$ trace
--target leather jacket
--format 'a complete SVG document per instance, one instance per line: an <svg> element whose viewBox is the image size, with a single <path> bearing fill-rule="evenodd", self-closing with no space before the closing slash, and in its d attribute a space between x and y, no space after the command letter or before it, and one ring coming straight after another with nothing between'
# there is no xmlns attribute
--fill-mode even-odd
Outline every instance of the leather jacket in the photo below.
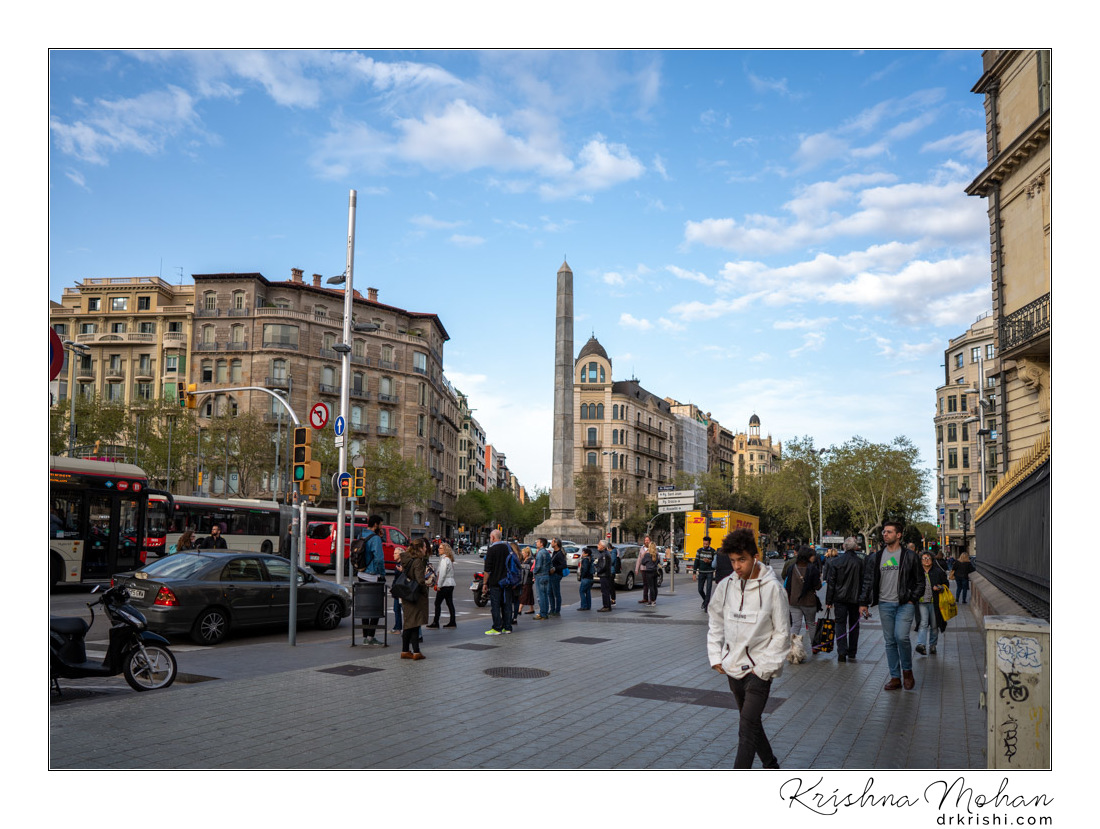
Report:
<svg viewBox="0 0 1100 829"><path fill-rule="evenodd" d="M828 573L825 605L841 604L858 604L860 599L863 581L863 563L854 551L847 551L832 560Z"/></svg>
<svg viewBox="0 0 1100 829"><path fill-rule="evenodd" d="M918 554L902 546L900 553L898 580L898 589L899 603L917 602L924 593L924 577ZM875 553L867 556L864 562L863 578L859 604L868 607L879 604L880 574L880 565L882 556L885 551L884 547Z"/></svg>

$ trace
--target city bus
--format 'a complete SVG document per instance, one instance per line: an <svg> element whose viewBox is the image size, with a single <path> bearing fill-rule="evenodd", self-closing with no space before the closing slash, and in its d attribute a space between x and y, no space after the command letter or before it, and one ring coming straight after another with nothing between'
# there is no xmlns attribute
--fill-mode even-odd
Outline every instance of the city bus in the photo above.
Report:
<svg viewBox="0 0 1100 829"><path fill-rule="evenodd" d="M148 478L142 469L130 464L50 456L50 585L108 581L114 573L141 567L150 551L164 548L163 526L148 520L148 496L159 493L169 505L173 496L148 487Z"/></svg>
<svg viewBox="0 0 1100 829"><path fill-rule="evenodd" d="M218 524L229 549L267 553L279 553L280 540L291 520L291 508L272 501L235 498L223 499L206 497L177 495L173 497L173 510L169 519L165 498L151 498L150 509L156 522L163 524L166 530L163 546L155 552L162 556L175 545L184 530L190 528L193 532L196 540L208 535L213 525Z"/></svg>

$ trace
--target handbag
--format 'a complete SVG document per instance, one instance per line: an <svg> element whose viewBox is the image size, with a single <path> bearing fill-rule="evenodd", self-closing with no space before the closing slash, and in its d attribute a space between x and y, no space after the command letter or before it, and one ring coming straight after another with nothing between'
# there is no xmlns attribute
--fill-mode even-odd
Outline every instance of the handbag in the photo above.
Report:
<svg viewBox="0 0 1100 829"><path fill-rule="evenodd" d="M568 567L565 567L562 572L562 576L564 577L569 575L570 571Z"/></svg>
<svg viewBox="0 0 1100 829"><path fill-rule="evenodd" d="M821 652L832 653L835 637L835 623L831 616L831 608L826 610L825 616L817 621L814 635L812 641L812 647L813 653Z"/></svg>
<svg viewBox="0 0 1100 829"><path fill-rule="evenodd" d="M957 606L956 601L949 588L945 588L939 594L939 603L940 615L945 622L953 618L957 615Z"/></svg>
<svg viewBox="0 0 1100 829"><path fill-rule="evenodd" d="M391 588L391 595L403 601L414 602L418 597L420 585L414 580L410 578L403 569L395 580Z"/></svg>

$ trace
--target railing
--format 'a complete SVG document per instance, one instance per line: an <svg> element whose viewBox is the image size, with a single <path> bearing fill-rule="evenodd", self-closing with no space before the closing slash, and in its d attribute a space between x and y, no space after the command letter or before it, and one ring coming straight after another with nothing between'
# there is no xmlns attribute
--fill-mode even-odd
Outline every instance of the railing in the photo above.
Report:
<svg viewBox="0 0 1100 829"><path fill-rule="evenodd" d="M241 317L250 315L250 310L247 306L243 308L237 308L231 309L227 312L227 316L232 317Z"/></svg>
<svg viewBox="0 0 1100 829"><path fill-rule="evenodd" d="M264 340L262 347L271 349L298 350L298 343L287 340Z"/></svg>
<svg viewBox="0 0 1100 829"><path fill-rule="evenodd" d="M429 509L438 512L442 512L444 509L444 504L440 502L433 499L429 499L428 504Z"/></svg>
<svg viewBox="0 0 1100 829"><path fill-rule="evenodd" d="M319 351L319 356L326 359L337 360L341 359L341 355L334 350L323 347Z"/></svg>
<svg viewBox="0 0 1100 829"><path fill-rule="evenodd" d="M429 446L441 452L445 451L444 443L433 437L429 439Z"/></svg>
<svg viewBox="0 0 1100 829"><path fill-rule="evenodd" d="M78 378L95 377L95 366L77 366L75 370L75 376Z"/></svg>
<svg viewBox="0 0 1100 829"><path fill-rule="evenodd" d="M369 391L365 389L352 387L349 391L350 396L360 399L369 400Z"/></svg>
<svg viewBox="0 0 1100 829"><path fill-rule="evenodd" d="M351 354L351 363L359 365L371 366L371 362L370 358L364 355L359 355Z"/></svg>
<svg viewBox="0 0 1100 829"><path fill-rule="evenodd" d="M289 378L285 377L265 377L265 385L278 388L289 388Z"/></svg>
<svg viewBox="0 0 1100 829"><path fill-rule="evenodd" d="M396 371L400 370L400 361L395 361L379 360L379 367L386 370L392 370Z"/></svg>
<svg viewBox="0 0 1100 829"><path fill-rule="evenodd" d="M165 332L163 336L163 340L166 345L169 343L186 343L187 335L182 332Z"/></svg>
<svg viewBox="0 0 1100 829"><path fill-rule="evenodd" d="M225 350L230 351L248 351L248 341L240 342L232 342L232 341L225 344Z"/></svg>
<svg viewBox="0 0 1100 829"><path fill-rule="evenodd" d="M378 426L377 429L377 435L385 437L397 437L397 428Z"/></svg>
<svg viewBox="0 0 1100 829"><path fill-rule="evenodd" d="M668 455L664 453L642 445L636 445L635 451L664 461L668 461Z"/></svg>
<svg viewBox="0 0 1100 829"><path fill-rule="evenodd" d="M196 343L192 346L195 351L217 351L219 347L218 343Z"/></svg>
<svg viewBox="0 0 1100 829"><path fill-rule="evenodd" d="M389 394L379 393L378 396L378 402L383 403L395 404L399 403L399 397L394 395Z"/></svg>
<svg viewBox="0 0 1100 829"><path fill-rule="evenodd" d="M668 433L657 427L644 423L639 419L635 422L634 426L638 429L660 437L664 440L668 440Z"/></svg>
<svg viewBox="0 0 1100 829"><path fill-rule="evenodd" d="M586 439L583 445L584 448L599 448L603 445L599 439L594 440L590 440Z"/></svg>
<svg viewBox="0 0 1100 829"><path fill-rule="evenodd" d="M1049 332L1051 325L1050 292L1035 300L1004 318L1000 325L1000 348L1002 353L1022 345L1044 333Z"/></svg>
<svg viewBox="0 0 1100 829"><path fill-rule="evenodd" d="M220 317L220 309L211 309L199 308L194 311L194 317L198 318L213 317Z"/></svg>
<svg viewBox="0 0 1100 829"><path fill-rule="evenodd" d="M276 316L291 319L295 319L308 322L314 320L314 316L309 313L274 307L258 307L254 310L257 316Z"/></svg>
<svg viewBox="0 0 1100 829"><path fill-rule="evenodd" d="M428 372L426 368L419 367L414 365L412 370L416 373L427 376Z"/></svg>
<svg viewBox="0 0 1100 829"><path fill-rule="evenodd" d="M319 392L323 394L330 394L334 395L339 394L339 387L322 383L319 386Z"/></svg>

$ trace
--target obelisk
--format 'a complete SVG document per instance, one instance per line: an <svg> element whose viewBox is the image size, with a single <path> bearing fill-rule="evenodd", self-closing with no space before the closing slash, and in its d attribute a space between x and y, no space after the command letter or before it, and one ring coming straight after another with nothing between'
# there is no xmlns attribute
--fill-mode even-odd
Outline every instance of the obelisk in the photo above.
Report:
<svg viewBox="0 0 1100 829"><path fill-rule="evenodd" d="M590 529L575 518L576 494L574 471L574 405L573 382L574 365L573 340L573 273L566 261L557 271L553 446L552 485L550 493L550 516L536 528L530 538L553 537L584 543L589 540Z"/></svg>

